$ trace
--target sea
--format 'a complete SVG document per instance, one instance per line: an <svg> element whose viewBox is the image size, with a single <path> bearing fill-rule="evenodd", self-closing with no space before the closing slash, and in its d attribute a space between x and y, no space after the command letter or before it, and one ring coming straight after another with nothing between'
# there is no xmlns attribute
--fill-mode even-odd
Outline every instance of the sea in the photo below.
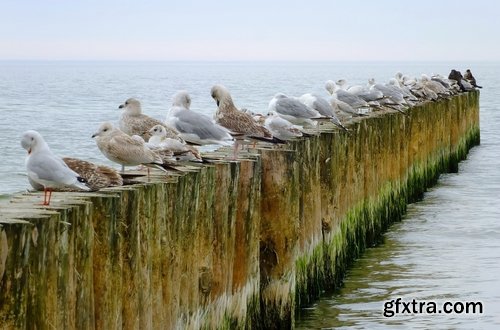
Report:
<svg viewBox="0 0 500 330"><path fill-rule="evenodd" d="M402 221L391 226L377 246L368 249L350 268L340 289L335 292L324 292L317 301L296 313L296 329L430 329L500 329L500 63L494 62L156 62L0 61L0 201L30 189L24 163L27 152L19 145L22 132L32 129L41 133L52 150L58 155L75 157L120 168L101 155L91 136L103 121L117 123L121 110L117 107L131 96L141 101L143 112L163 121L169 110L174 93L183 89L191 94L193 110L212 116L217 108L209 92L213 84L223 84L228 88L237 106L258 113L267 113L268 103L278 91L294 97L311 91L327 97L324 85L326 80L346 79L349 84L366 84L370 77L383 84L398 72L418 78L423 74L440 74L446 76L453 68L462 72L470 68L481 88L480 103L481 144L470 151L468 158L460 163L458 173L443 174L436 185L428 190L421 201L411 204Z"/></svg>

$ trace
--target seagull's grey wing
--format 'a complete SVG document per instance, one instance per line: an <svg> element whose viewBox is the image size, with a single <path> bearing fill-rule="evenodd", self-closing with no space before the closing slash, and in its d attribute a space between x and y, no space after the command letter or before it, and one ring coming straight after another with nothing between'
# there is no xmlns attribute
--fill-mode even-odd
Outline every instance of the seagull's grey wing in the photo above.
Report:
<svg viewBox="0 0 500 330"><path fill-rule="evenodd" d="M334 112L333 109L328 102L324 99L320 97L317 97L313 103L313 108L319 112L320 114L325 116L330 117L334 116Z"/></svg>
<svg viewBox="0 0 500 330"><path fill-rule="evenodd" d="M71 170L61 159L54 155L50 154L38 154L31 157L27 164L28 175L36 181L41 180L65 184L72 184L75 180L78 174Z"/></svg>
<svg viewBox="0 0 500 330"><path fill-rule="evenodd" d="M394 102L401 103L403 100L403 98L401 94L397 93L386 86L379 84L377 84L373 87L380 91L384 94L384 96L391 98Z"/></svg>
<svg viewBox="0 0 500 330"><path fill-rule="evenodd" d="M189 110L181 111L177 116L178 120L175 121L175 127L179 132L187 134L193 134L198 136L201 140L209 139L220 140L226 138L228 134L226 130L215 124L212 121L209 117L202 114L195 113Z"/></svg>
<svg viewBox="0 0 500 330"><path fill-rule="evenodd" d="M289 98L281 98L276 103L276 111L279 113L295 117L302 118L313 118L317 117L317 113L302 103L296 100Z"/></svg>
<svg viewBox="0 0 500 330"><path fill-rule="evenodd" d="M351 105L352 107L357 108L361 107L366 106L366 101L361 98L358 96L349 92L341 90L338 90L337 93L338 98L342 101Z"/></svg>
<svg viewBox="0 0 500 330"><path fill-rule="evenodd" d="M352 94L343 90L337 90L336 92L339 99L340 100L347 103L351 104L356 101L356 97Z"/></svg>

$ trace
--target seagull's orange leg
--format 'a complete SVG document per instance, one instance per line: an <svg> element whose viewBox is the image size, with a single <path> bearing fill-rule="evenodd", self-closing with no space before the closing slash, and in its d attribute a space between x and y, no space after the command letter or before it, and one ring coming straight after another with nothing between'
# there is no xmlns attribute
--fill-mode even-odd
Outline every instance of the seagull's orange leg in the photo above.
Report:
<svg viewBox="0 0 500 330"><path fill-rule="evenodd" d="M42 204L42 205L46 206L50 205L51 196L52 192L51 188L48 188L44 187L44 200Z"/></svg>

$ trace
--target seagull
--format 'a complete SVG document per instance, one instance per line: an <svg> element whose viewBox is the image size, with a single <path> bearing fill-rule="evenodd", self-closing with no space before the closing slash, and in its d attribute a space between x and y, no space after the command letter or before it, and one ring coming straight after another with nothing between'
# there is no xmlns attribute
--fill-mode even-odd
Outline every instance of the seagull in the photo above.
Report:
<svg viewBox="0 0 500 330"><path fill-rule="evenodd" d="M400 84L399 80L396 78L391 78L386 86L402 94L404 99L408 105L413 106L418 102L418 98L414 96L406 85Z"/></svg>
<svg viewBox="0 0 500 330"><path fill-rule="evenodd" d="M303 137L303 132L301 131L299 126L293 125L292 123L273 112L270 112L264 121L264 126L276 137L283 140L288 140L299 137Z"/></svg>
<svg viewBox="0 0 500 330"><path fill-rule="evenodd" d="M467 69L463 77L466 80L474 87L481 88L483 87L476 84L476 80L472 73L470 69Z"/></svg>
<svg viewBox="0 0 500 330"><path fill-rule="evenodd" d="M438 97L436 93L424 86L424 84L419 80L403 75L401 78L401 82L400 85L408 89L411 94L415 96L418 101L427 100L437 100Z"/></svg>
<svg viewBox="0 0 500 330"><path fill-rule="evenodd" d="M86 180L80 176L74 171L69 168L62 159L54 154L50 149L41 134L33 130L29 130L23 133L21 141L21 145L28 153L25 163L26 165L28 177L31 181L39 185L43 186L44 194L44 200L42 205L49 206L53 189L68 188L73 188L87 191L91 189L86 184Z"/></svg>
<svg viewBox="0 0 500 330"><path fill-rule="evenodd" d="M167 169L173 169L168 164L164 164L161 156L148 148L140 136L134 138L126 134L119 129L114 127L111 123L105 121L91 137L96 139L96 144L105 157L112 161L122 165L122 172L124 172L125 166L132 166L143 165L160 169L164 171Z"/></svg>
<svg viewBox="0 0 500 330"><path fill-rule="evenodd" d="M211 118L203 114L190 110L191 99L187 91L178 91L173 97L172 106L167 116L166 123L170 126L178 131L180 137L190 144L201 145L217 144L224 145L231 145L233 142L233 137L230 135L229 130L224 127L213 122Z"/></svg>
<svg viewBox="0 0 500 330"><path fill-rule="evenodd" d="M318 111L309 107L297 99L289 97L282 93L276 93L269 103L268 108L269 112L274 112L283 118L294 124L302 126L317 126L317 120L329 119Z"/></svg>
<svg viewBox="0 0 500 330"><path fill-rule="evenodd" d="M380 108L380 102L378 102L384 98L383 92L382 94L380 91L370 90L365 87L367 86L357 85L347 87L347 81L344 79L339 79L336 84L340 89L345 90L367 102L370 107L376 108ZM329 89L333 88L326 85L334 83L332 81L325 83L325 87L330 93Z"/></svg>
<svg viewBox="0 0 500 330"><path fill-rule="evenodd" d="M422 74L420 80L426 89L427 88L431 90L439 96L442 97L446 97L450 95L450 92L440 83L434 80L431 80L426 74Z"/></svg>
<svg viewBox="0 0 500 330"><path fill-rule="evenodd" d="M156 125L151 128L149 132L151 137L147 143L146 141L146 146L152 150L157 152L162 151L169 151L176 160L202 162L202 158L198 150L194 146L190 146L178 140L173 139L167 137L166 131L164 126L160 125Z"/></svg>
<svg viewBox="0 0 500 330"><path fill-rule="evenodd" d="M240 135L234 144L234 151L233 158L236 159L238 146L241 142L241 136L248 137L246 138L272 143L283 143L285 142L277 138L273 137L269 130L255 122L252 116L245 112L238 110L234 104L231 95L225 86L221 85L214 85L211 90L211 96L215 101L218 108L215 115L216 121L218 124L224 127L234 134Z"/></svg>
<svg viewBox="0 0 500 330"><path fill-rule="evenodd" d="M334 110L332 106L328 101L321 97L315 94L310 93L306 93L299 97L299 101L300 101L307 106L319 112L323 116L328 117L333 124L346 131L348 129L343 125L335 114Z"/></svg>
<svg viewBox="0 0 500 330"><path fill-rule="evenodd" d="M391 85L386 85L375 83L375 78L370 78L368 81L368 85L370 89L382 92L384 96L384 100L381 104L392 108L404 114L406 114L403 109L407 103L404 98L402 92Z"/></svg>
<svg viewBox="0 0 500 330"><path fill-rule="evenodd" d="M159 124L166 127L168 137L180 139L176 130L166 126L165 124L158 120L142 113L141 103L137 99L129 98L117 108L124 110L119 120L119 128L125 133L131 136L134 135L138 135L147 141L150 137L148 132L151 127Z"/></svg>
<svg viewBox="0 0 500 330"><path fill-rule="evenodd" d="M370 104L359 96L341 88L332 80L328 80L325 84L325 89L335 98L345 103L349 104L352 108L356 109L363 108L369 108ZM345 85L346 81L342 79L338 81L343 85Z"/></svg>
<svg viewBox="0 0 500 330"><path fill-rule="evenodd" d="M136 141L139 142L144 145L150 150L152 151L160 157L163 163L163 165L176 163L175 162L175 160L173 151L165 147L157 147L150 143L145 141L141 136L137 135L132 135L131 138ZM157 125L160 126L162 125ZM149 170L148 173L149 175Z"/></svg>
<svg viewBox="0 0 500 330"><path fill-rule="evenodd" d="M450 93L454 95L459 93L460 91L460 87L455 80L452 80L445 77L440 74L435 74L430 78L434 81L438 82L446 88Z"/></svg>
<svg viewBox="0 0 500 330"><path fill-rule="evenodd" d="M335 111L339 111L355 117L367 116L367 114L360 113L350 105L333 97L330 98L330 103Z"/></svg>

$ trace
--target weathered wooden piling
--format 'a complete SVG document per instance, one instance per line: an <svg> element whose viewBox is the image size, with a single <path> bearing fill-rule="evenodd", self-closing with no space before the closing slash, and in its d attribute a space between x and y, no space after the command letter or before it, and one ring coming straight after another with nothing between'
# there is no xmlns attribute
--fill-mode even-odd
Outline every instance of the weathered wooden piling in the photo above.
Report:
<svg viewBox="0 0 500 330"><path fill-rule="evenodd" d="M319 135L294 141L283 147L252 149L247 158L237 162L223 161L169 176L156 175L149 182L92 193L54 193L51 208L35 205L41 201L41 193L18 195L0 205L0 329L62 329L83 328L87 329L282 328L293 327L295 310L316 298L322 291L338 287L350 262L367 247L376 244L381 232L405 213L407 203L420 199L427 186L434 184L440 173L457 170L457 165L471 147L479 143L479 92L474 91L435 102L428 102L410 109L408 117L397 113L374 113L365 119L356 119L349 123L349 134L326 126Z"/></svg>

